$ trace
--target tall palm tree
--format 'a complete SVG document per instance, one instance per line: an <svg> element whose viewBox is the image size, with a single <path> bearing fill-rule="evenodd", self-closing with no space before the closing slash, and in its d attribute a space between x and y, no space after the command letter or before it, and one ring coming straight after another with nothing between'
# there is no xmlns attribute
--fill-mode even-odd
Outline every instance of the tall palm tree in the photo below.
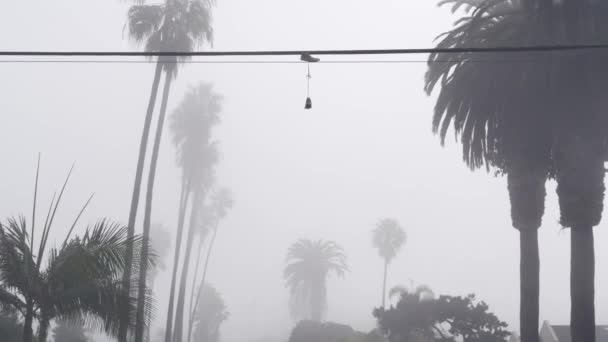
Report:
<svg viewBox="0 0 608 342"><path fill-rule="evenodd" d="M198 240L196 246L197 251L197 256L194 268L194 273L192 279L191 285L190 302L190 306L188 312L190 316L189 321L189 326L188 331L190 331L190 325L193 319L194 301L195 292L197 288L198 273L200 269L200 262L202 258L202 253L204 248L204 244L206 240L208 234L212 229L214 219L212 210L210 205L204 205L200 211L200 216L197 222L198 226L197 230L198 229L201 233L198 234Z"/></svg>
<svg viewBox="0 0 608 342"><path fill-rule="evenodd" d="M520 321L522 342L538 342L539 282L539 256L537 231L541 224L544 212L545 182L550 175L552 134L550 112L544 104L548 102L551 70L538 64L525 61L532 56L464 53L435 53L430 56L425 90L430 94L439 83L441 87L437 100L433 122L433 130L439 134L443 143L451 126L463 145L463 159L473 170L481 167L494 168L499 173L506 174L511 205L512 224L520 233ZM469 6L469 13L458 22L453 30L442 35L437 48L510 46L542 45L543 34L546 30L546 9L541 6L528 7L530 2L513 2L505 0L452 0L441 2ZM493 63L478 62L489 59L499 59Z"/></svg>
<svg viewBox="0 0 608 342"><path fill-rule="evenodd" d="M287 286L290 290L290 309L292 316L296 319L307 319L315 321L321 321L326 310L327 302L326 282L331 273L342 277L348 269L346 262L346 257L341 247L332 241L312 240L301 239L290 246L287 255L287 264L284 270L284 278Z"/></svg>
<svg viewBox="0 0 608 342"><path fill-rule="evenodd" d="M166 4L158 5L136 5L131 7L129 11L129 31L137 40L146 42L145 49L151 52L165 52L169 51L186 52L193 51L200 43L212 42L213 32L211 25L211 8L214 0L166 0ZM144 249L149 235L150 222L155 174L171 83L177 74L177 63L186 60L187 56L169 56L159 58L157 68L165 71L165 82L162 96L160 112L158 120L149 173L144 221ZM135 342L142 342L144 337L143 302L140 295L137 313L135 338ZM182 193L178 226L177 243L181 244L183 220L183 214L187 205L187 195ZM172 316L173 296L171 294L166 336L170 336ZM127 324L125 315L122 321L119 342L126 342L126 337ZM124 282L128 291L128 280L131 272L126 272ZM146 268L140 271L140 279L145 280ZM141 254L145 257L148 250L143 250ZM175 287L174 282L171 290L173 294ZM179 253L178 247L175 253Z"/></svg>
<svg viewBox="0 0 608 342"><path fill-rule="evenodd" d="M565 227L570 228L571 244L571 274L570 283L571 305L571 337L574 342L595 341L595 264L593 228L601 222L605 188L604 180L605 174L604 163L606 156L608 135L605 128L608 123L608 107L603 90L607 85L608 69L604 63L608 55L604 50L592 53L583 52L571 55L562 55L554 61L556 72L556 83L562 85L555 90L555 97L562 100L554 109L557 116L553 152L561 217L559 222ZM567 44L574 44L605 41L608 34L608 25L605 19L608 15L607 3L584 0L576 1L566 0L558 13L561 19L556 25L555 31L563 32L565 36L557 38Z"/></svg>
<svg viewBox="0 0 608 342"><path fill-rule="evenodd" d="M231 191L226 188L221 188L212 194L210 208L213 213L209 215L211 220L213 220L213 232L212 237L209 243L201 280L198 289L196 297L194 297L194 281L193 284L191 298L190 308L189 312L190 316L187 335L187 342L191 341L192 332L194 325L194 321L197 315L198 306L195 304L198 303L206 282L206 277L210 259L214 244L216 240L219 225L220 221L226 217L229 209L233 208L234 202ZM200 252L199 254L195 270L197 270L200 259ZM202 249L202 244L199 248L199 253ZM193 280L196 281L196 271Z"/></svg>
<svg viewBox="0 0 608 342"><path fill-rule="evenodd" d="M173 135L173 141L177 150L177 162L182 170L182 177L191 187L185 191L192 191L195 198L192 205L190 222L183 264L175 315L174 339L180 342L183 334L183 323L187 281L190 267L192 246L198 233L202 236L205 232L200 229L203 225L204 220L201 216L206 197L214 181L214 169L219 157L216 142L212 141L212 128L220 122L219 115L222 109L222 97L215 92L211 84L201 82L197 86L191 87L172 115L170 127Z"/></svg>
<svg viewBox="0 0 608 342"><path fill-rule="evenodd" d="M604 62L607 56L606 51L582 51L570 54L543 55L545 63L516 63L522 66L528 64L527 71L522 67L501 67L496 65L515 63L488 63L487 67L465 62L472 56L453 55L449 63L435 68L446 83L459 84L450 91L458 97L455 102L449 94L438 100L444 108L450 108L457 113L455 121L460 120L464 141L475 149L471 141L477 141L477 149L496 155L501 149L509 152L501 165L508 176L514 224L522 232L522 317L527 314L527 319L522 319L522 341L537 341L538 313L538 250L536 233L530 231L541 218L533 213L542 207L540 200L546 194L542 185L549 166L557 179L562 225L571 228L571 323L572 341L595 341L593 227L599 223L603 207L604 179L603 161L606 153L606 110L608 106L600 89L605 89L608 72ZM457 0L449 2L474 4L476 16L462 22L460 27L446 35L443 42L452 40L443 46L514 46L548 44L581 44L602 42L608 34L608 25L604 19L608 13L608 7L604 2L567 0L559 3L547 0L528 0L521 3L502 0L469 1ZM494 138L488 141L484 134L495 135L501 132L510 133L501 148ZM460 98L476 96L478 97L458 109ZM501 129L510 117L516 118L514 126L507 130ZM453 67L463 70L459 76L446 70ZM529 196L520 191L526 188L535 190ZM496 123L482 118L494 114ZM527 199L535 199L536 205L525 205ZM434 60L438 61L447 56L438 53ZM485 78L493 81L472 81ZM473 118L462 122L463 117ZM473 108L469 114L465 108ZM530 279L533 270L536 275Z"/></svg>
<svg viewBox="0 0 608 342"><path fill-rule="evenodd" d="M379 255L384 259L384 268L382 294L382 299L381 303L383 308L385 307L387 274L389 263L394 259L401 248L406 241L406 233L395 219L382 219L377 225L373 232L373 246L378 249Z"/></svg>
<svg viewBox="0 0 608 342"><path fill-rule="evenodd" d="M150 248L154 249L156 260L156 267L151 270L148 270L147 275L147 285L152 291L154 288L154 283L159 272L166 270L167 266L165 258L166 259L170 252L171 248L171 235L162 224L153 224L151 228L150 242ZM151 321L146 328L146 336L145 341L150 342L150 329Z"/></svg>

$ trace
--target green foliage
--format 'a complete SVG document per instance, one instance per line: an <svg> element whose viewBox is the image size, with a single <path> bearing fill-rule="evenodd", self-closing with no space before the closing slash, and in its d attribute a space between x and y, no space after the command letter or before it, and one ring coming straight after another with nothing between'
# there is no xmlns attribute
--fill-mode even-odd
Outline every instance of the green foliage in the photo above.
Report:
<svg viewBox="0 0 608 342"><path fill-rule="evenodd" d="M220 338L220 327L223 322L228 319L229 313L225 304L219 292L214 288L208 285L203 288L198 304L198 308L196 312L196 316L194 322L195 326L194 335L194 340L198 342L218 342Z"/></svg>
<svg viewBox="0 0 608 342"><path fill-rule="evenodd" d="M320 240L316 241L301 239L289 247L287 258L287 264L284 270L284 278L291 294L290 303L290 310L293 317L320 321L326 309L326 298L327 294L326 283L331 272L342 277L348 269L346 262L346 257L341 247L334 242Z"/></svg>
<svg viewBox="0 0 608 342"><path fill-rule="evenodd" d="M57 321L57 324L53 330L53 340L56 342L87 342L88 340L85 334L84 326L80 320L71 320L61 319Z"/></svg>
<svg viewBox="0 0 608 342"><path fill-rule="evenodd" d="M505 342L509 334L506 323L498 319L496 315L490 312L488 305L484 302L477 302L474 295L463 297L441 296L437 299L425 297L415 293L402 293L401 299L396 305L387 310L379 308L374 311L374 315L377 319L381 330L388 338L390 342L429 341L436 341L453 342L457 341L470 342Z"/></svg>

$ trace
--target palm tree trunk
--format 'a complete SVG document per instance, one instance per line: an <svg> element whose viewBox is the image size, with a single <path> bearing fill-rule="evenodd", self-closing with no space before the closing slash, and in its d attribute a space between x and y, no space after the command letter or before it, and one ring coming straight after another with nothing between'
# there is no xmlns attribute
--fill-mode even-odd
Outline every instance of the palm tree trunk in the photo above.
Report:
<svg viewBox="0 0 608 342"><path fill-rule="evenodd" d="M182 342L183 330L184 307L185 303L185 297L187 281L189 271L190 259L194 237L196 230L196 224L197 216L199 213L199 208L202 202L203 196L203 192L197 189L194 196L189 227L189 230L186 243L187 243L185 252L180 281L180 286L178 295L178 299L176 307L175 322L175 326L173 340L175 342Z"/></svg>
<svg viewBox="0 0 608 342"><path fill-rule="evenodd" d="M520 320L521 342L539 342L539 271L540 267L538 241L538 229L530 229L528 230L520 230Z"/></svg>
<svg viewBox="0 0 608 342"><path fill-rule="evenodd" d="M175 291L181 246L183 234L183 228L190 190L190 180L183 180L180 202L180 207L178 215L178 220L175 251L174 256L174 260L168 307L167 319L165 333L165 342L171 342L173 331L173 322Z"/></svg>
<svg viewBox="0 0 608 342"><path fill-rule="evenodd" d="M144 126L141 138L135 179L128 222L128 234L129 242L127 246L127 257L125 270L123 276L123 289L127 298L130 294L131 267L133 255L133 246L132 241L135 231L135 225L141 187L143 171L151 123L162 71L162 63L157 63L148 105L144 122ZM129 313L126 306L119 314L121 315L119 326L118 342L127 342L127 334L129 323Z"/></svg>
<svg viewBox="0 0 608 342"><path fill-rule="evenodd" d="M573 227L571 230L571 276L570 280L571 290L571 338L572 342L595 342L596 338L595 333L594 281L595 271L594 240L593 229L589 225L588 227Z"/></svg>
<svg viewBox="0 0 608 342"><path fill-rule="evenodd" d="M545 155L544 151L537 153L532 153L533 157L529 157L525 153L523 159L515 159L511 161L511 166L507 178L507 182L511 208L511 217L513 227L519 230L520 238L520 326L522 342L539 342L539 275L540 267L538 237L538 230L541 225L544 212L546 193L545 187L548 171L548 163L538 159L537 155ZM525 143L523 149L529 154L531 148Z"/></svg>
<svg viewBox="0 0 608 342"><path fill-rule="evenodd" d="M387 277L388 263L388 259L385 259L384 268L383 282L382 295L382 306L383 310L385 308L386 296L386 289Z"/></svg>
<svg viewBox="0 0 608 342"><path fill-rule="evenodd" d="M50 324L50 319L46 317L42 317L39 323L38 332L38 338L37 342L47 342L48 335L48 331Z"/></svg>
<svg viewBox="0 0 608 342"><path fill-rule="evenodd" d="M310 301L310 312L311 316L310 319L315 322L321 322L323 314L323 302L322 291L321 287L324 286L321 284L317 284L312 286L311 290ZM325 280L317 280L317 282L321 282Z"/></svg>
<svg viewBox="0 0 608 342"><path fill-rule="evenodd" d="M146 309L145 305L146 291L147 267L149 240L151 221L152 207L155 178L161 143L167 104L172 78L171 74L167 72L164 87L160 114L158 119L155 138L151 158L148 180L143 227L142 246L139 278L139 284L136 323L135 336L135 342L143 342L146 323L145 321L146 317L145 313Z"/></svg>
<svg viewBox="0 0 608 342"><path fill-rule="evenodd" d="M188 312L190 316L193 311L194 299L196 288L197 281L198 277L198 272L200 268L200 264L202 253L204 242L204 236L202 232L199 236L198 250L196 262L194 270L194 275L193 275L191 288L189 309ZM191 321L192 319L191 315L189 321Z"/></svg>
<svg viewBox="0 0 608 342"><path fill-rule="evenodd" d="M195 318L196 316L198 305L204 286L210 258L213 246L216 239L219 224L219 220L217 220L215 228L207 250L207 253L202 275L201 281L199 285L196 298L193 304L193 308L191 311L189 322L188 331L188 342L190 342Z"/></svg>
<svg viewBox="0 0 608 342"><path fill-rule="evenodd" d="M26 309L26 313L24 319L24 324L23 341L26 342L32 342L33 340L33 325L34 311L33 302L30 300L28 300Z"/></svg>

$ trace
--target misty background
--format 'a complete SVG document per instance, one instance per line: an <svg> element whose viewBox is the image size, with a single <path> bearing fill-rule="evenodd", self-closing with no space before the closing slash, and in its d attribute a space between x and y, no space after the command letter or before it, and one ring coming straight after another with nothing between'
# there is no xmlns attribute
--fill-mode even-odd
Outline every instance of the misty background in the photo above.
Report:
<svg viewBox="0 0 608 342"><path fill-rule="evenodd" d="M330 279L327 318L367 331L376 325L369 309L380 304L382 263L371 243L371 231L380 217L396 217L407 232L408 242L392 266L388 285L429 284L436 292L462 295L475 292L512 330L517 330L519 274L518 234L510 225L506 180L484 172L471 173L461 161L461 149L452 141L443 149L431 131L433 99L422 92L426 55L371 58L412 61L398 64L313 64L311 70L312 111L303 110L306 93L306 64L187 64L181 68L168 104L171 112L189 86L202 81L213 83L216 91L224 96L224 109L214 137L220 141L221 160L218 166L218 183L232 188L236 203L220 229L207 280L221 292L231 314L221 331L226 342L286 337L294 323L288 315L288 295L282 276L287 246L298 238L334 240L344 247L351 270L346 279ZM0 149L2 176L0 180L0 217L30 212L37 154L42 153L39 206L45 208L74 161L75 171L57 219L55 235L61 237L91 192L96 194L80 225L107 216L126 224L142 123L155 64L85 63L0 63ZM280 50L403 48L431 47L437 35L449 29L454 19L447 8L437 8L435 1L289 0L221 0L214 11L215 50ZM0 17L0 40L3 50L80 50L135 51L123 32L129 3L107 0L36 0L25 2L5 2ZM547 209L540 232L541 264L541 319L557 323L569 322L569 231L561 230L554 181L548 183ZM164 135L155 189L153 221L173 230L176 224L180 177L169 136ZM607 323L608 305L607 250L596 249L596 295L598 324ZM165 270L154 283L158 308L152 335L163 323L170 277ZM596 231L596 246L608 243L604 222Z"/></svg>

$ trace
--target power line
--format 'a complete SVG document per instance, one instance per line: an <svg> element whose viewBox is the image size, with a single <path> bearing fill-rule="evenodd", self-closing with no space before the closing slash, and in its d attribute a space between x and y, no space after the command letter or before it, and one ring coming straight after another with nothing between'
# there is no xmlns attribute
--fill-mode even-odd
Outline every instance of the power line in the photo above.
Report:
<svg viewBox="0 0 608 342"><path fill-rule="evenodd" d="M313 55L385 55L408 54L451 53L497 53L539 52L556 51L589 50L608 49L608 44L584 44L582 45L547 45L525 46L501 47L480 47L458 48L429 48L407 49L373 49L351 50L281 50L275 51L269 50L247 51L216 51L182 52L177 51L169 52L141 52L119 51L0 51L0 56L33 56L56 57L72 57L76 56L85 57L163 57L161 56L185 57L206 56L204 57L221 56L299 56L304 54Z"/></svg>
<svg viewBox="0 0 608 342"><path fill-rule="evenodd" d="M486 60L434 60L430 61L426 60L333 60L316 62L315 64L402 64L425 63L447 63L462 62L485 63L498 63L502 62L509 63L529 63L546 62L546 60L538 59L515 60L499 59L488 59ZM90 64L145 64L158 63L154 60L72 60L39 60L33 59L31 60L0 60L0 64L5 63L40 63L63 64L79 63ZM293 61L279 60L275 61L269 60L247 61L238 61L234 60L224 61L194 61L193 60L178 62L165 62L163 63L196 64L304 64L307 62L297 61Z"/></svg>

